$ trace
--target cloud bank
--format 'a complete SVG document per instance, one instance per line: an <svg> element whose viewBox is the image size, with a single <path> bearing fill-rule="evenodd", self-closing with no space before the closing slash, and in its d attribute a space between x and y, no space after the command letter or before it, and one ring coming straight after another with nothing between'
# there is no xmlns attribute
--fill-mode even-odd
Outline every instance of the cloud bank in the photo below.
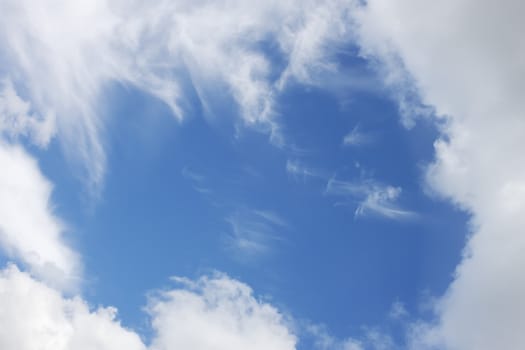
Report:
<svg viewBox="0 0 525 350"><path fill-rule="evenodd" d="M151 344L147 347L137 334L122 326L116 318L116 310L112 307L92 309L81 297L65 298L57 291L34 279L12 265L0 271L0 345L1 349L40 350L82 350L86 349L109 350L121 349L134 350L203 349L226 350L262 349L289 350L295 349L296 339L279 311L269 304L257 300L248 286L224 275L205 277L195 281L177 279L182 284L180 288L157 293L151 300L148 308L155 334Z"/></svg>
<svg viewBox="0 0 525 350"><path fill-rule="evenodd" d="M454 275L454 280L436 306L436 323L415 325L412 340L414 349L519 349L525 347L525 298L525 278L522 271L525 266L525 238L523 234L525 202L525 169L524 140L525 126L523 93L525 89L525 44L520 35L525 29L521 14L525 11L525 3L518 1L483 2L466 0L456 1L424 2L407 0L370 0L356 15L363 55L376 62L387 83L397 89L394 95L404 97L416 90L422 103L407 109L416 112L419 106L432 106L440 121L442 136L435 144L435 161L428 167L427 182L431 190L472 214L472 233L465 248L463 258ZM402 97L402 107L406 107L407 99Z"/></svg>

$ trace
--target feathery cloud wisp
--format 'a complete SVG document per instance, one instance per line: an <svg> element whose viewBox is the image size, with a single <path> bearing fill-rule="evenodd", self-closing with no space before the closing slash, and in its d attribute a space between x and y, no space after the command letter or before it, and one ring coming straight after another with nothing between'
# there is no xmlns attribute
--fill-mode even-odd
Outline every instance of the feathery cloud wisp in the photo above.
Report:
<svg viewBox="0 0 525 350"><path fill-rule="evenodd" d="M227 220L232 229L231 233L227 236L228 247L245 257L252 257L267 252L270 248L272 242L283 240L281 231L286 230L289 226L287 222L274 212L268 211L249 209L242 209L234 212Z"/></svg>
<svg viewBox="0 0 525 350"><path fill-rule="evenodd" d="M36 113L57 126L47 134L57 133L71 159L79 160L91 185L95 187L102 182L106 160L101 136L104 126L101 104L103 92L115 84L131 85L164 101L178 119L184 118L185 83L180 74L188 77L208 114L212 114L218 91L236 102L243 124L269 132L277 143L281 141L274 105L275 99L289 80L307 84L315 80L318 72L335 69L334 57L338 46L349 41L350 24L347 19L354 2L343 0L317 1L269 1L253 3L242 1L173 1L127 2L107 0L64 2L50 0L37 3L26 0L5 0L0 3L0 12L6 15L0 26L0 58L6 70L0 70L0 79L10 78L17 93L22 90ZM284 67L277 68L270 65L270 54L277 54L283 58ZM268 42L274 44L275 53L261 48Z"/></svg>
<svg viewBox="0 0 525 350"><path fill-rule="evenodd" d="M343 181L332 178L328 180L325 191L326 194L343 197L359 202L355 211L355 217L374 214L391 219L395 219L399 220L413 218L415 213L401 208L395 203L401 193L401 188L381 184L371 180L361 180L358 182Z"/></svg>

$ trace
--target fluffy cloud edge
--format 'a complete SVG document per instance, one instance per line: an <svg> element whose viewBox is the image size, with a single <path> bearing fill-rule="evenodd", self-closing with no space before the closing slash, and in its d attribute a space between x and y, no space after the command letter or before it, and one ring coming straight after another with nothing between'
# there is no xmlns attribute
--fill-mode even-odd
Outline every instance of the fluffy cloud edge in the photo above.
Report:
<svg viewBox="0 0 525 350"><path fill-rule="evenodd" d="M33 278L30 274L20 271L16 265L11 264L0 271L0 327L0 347L6 349L35 350L73 350L93 349L166 350L175 348L190 349L222 349L226 350L257 349L293 350L296 346L297 338L288 319L272 305L256 298L251 287L224 274L217 273L194 280L175 278L179 287L152 293L146 309L151 318L151 323L154 335L150 345L146 345L137 333L122 326L116 317L117 311L112 307L99 307L94 309L80 297L64 297L62 293Z"/></svg>

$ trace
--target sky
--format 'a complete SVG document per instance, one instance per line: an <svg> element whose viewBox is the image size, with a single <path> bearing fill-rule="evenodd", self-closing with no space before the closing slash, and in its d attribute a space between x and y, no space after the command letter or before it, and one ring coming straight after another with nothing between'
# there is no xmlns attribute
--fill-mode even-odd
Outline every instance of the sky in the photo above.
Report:
<svg viewBox="0 0 525 350"><path fill-rule="evenodd" d="M299 0L248 2L240 0L64 1L0 0L0 348L23 350L215 350L260 349L291 350L408 350L525 349L525 305L524 250L525 170L524 142L525 44L521 38L525 5L521 1Z"/></svg>

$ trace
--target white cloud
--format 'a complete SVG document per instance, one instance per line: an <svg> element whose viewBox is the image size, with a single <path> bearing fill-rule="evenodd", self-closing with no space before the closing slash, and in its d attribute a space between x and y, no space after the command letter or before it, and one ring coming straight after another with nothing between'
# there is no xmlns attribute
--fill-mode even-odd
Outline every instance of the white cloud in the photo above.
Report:
<svg viewBox="0 0 525 350"><path fill-rule="evenodd" d="M208 187L206 176L203 175L197 172L188 166L184 166L181 173L184 178L190 181L194 190L204 195L210 195L213 191Z"/></svg>
<svg viewBox="0 0 525 350"><path fill-rule="evenodd" d="M306 179L311 177L314 178L323 178L328 177L322 171L307 166L298 161L288 159L286 163L286 170L287 174L296 179L302 178L304 182Z"/></svg>
<svg viewBox="0 0 525 350"><path fill-rule="evenodd" d="M403 303L399 301L395 301L392 305L388 316L394 320L399 320L408 316L409 315Z"/></svg>
<svg viewBox="0 0 525 350"><path fill-rule="evenodd" d="M355 339L350 338L346 339L339 339L331 335L327 330L325 326L321 325L309 324L311 325L306 326L306 331L313 339L313 348L320 350L363 350L364 346L362 342Z"/></svg>
<svg viewBox="0 0 525 350"><path fill-rule="evenodd" d="M388 185L383 185L372 180L362 179L357 182L339 180L332 178L328 180L325 191L326 194L342 197L359 202L355 211L355 217L367 215L377 215L392 219L407 219L415 217L415 213L401 208L396 202L401 193L401 188Z"/></svg>
<svg viewBox="0 0 525 350"><path fill-rule="evenodd" d="M10 257L19 259L27 265L31 272L56 286L69 289L77 286L80 281L80 260L76 253L68 246L63 237L64 225L54 214L50 199L52 187L48 180L43 177L35 160L20 147L6 144L0 142L0 207L0 245Z"/></svg>
<svg viewBox="0 0 525 350"><path fill-rule="evenodd" d="M282 314L270 304L257 300L253 295L251 288L244 284L223 275L218 275L212 278L204 277L196 281L191 281L184 279L176 279L182 284L182 288L162 293L151 301L148 311L153 318L153 327L156 333L155 337L150 350L188 349L215 350L236 350L253 349L294 350L297 340L295 336L290 330Z"/></svg>
<svg viewBox="0 0 525 350"><path fill-rule="evenodd" d="M343 139L343 145L348 146L361 146L369 144L372 140L372 139L371 135L364 133L360 130L359 126L355 126Z"/></svg>
<svg viewBox="0 0 525 350"><path fill-rule="evenodd" d="M11 78L18 94L22 91L37 115L56 116L56 130L70 157L81 161L91 185L95 187L102 181L105 164L104 146L100 136L103 131L104 92L114 84L132 85L157 97L170 106L175 116L181 119L184 113L185 77L189 78L206 111L212 116L216 101L224 101L225 95L235 101L245 124L269 132L277 143L282 142L275 112L275 98L290 79L306 84L322 78L316 73L334 69L334 57L342 44L349 41L349 10L354 7L353 2L344 0L308 1L293 0L256 2L234 1L171 1L127 2L116 0L74 1L47 0L37 4L28 0L1 0L0 12L6 15L0 26L0 59L4 68L0 72L0 78ZM282 58L283 67L272 66L270 56L275 54Z"/></svg>
<svg viewBox="0 0 525 350"><path fill-rule="evenodd" d="M182 170L181 173L183 177L194 182L198 183L202 183L206 179L204 175L198 173L186 165Z"/></svg>
<svg viewBox="0 0 525 350"><path fill-rule="evenodd" d="M231 226L232 231L227 237L228 248L233 249L234 252L241 254L242 257L253 257L269 251L273 242L282 240L282 231L290 227L287 222L274 212L268 211L249 209L239 209L226 219Z"/></svg>
<svg viewBox="0 0 525 350"><path fill-rule="evenodd" d="M404 86L409 91L418 91L424 105L432 106L441 119L443 136L435 143L436 160L428 169L428 185L435 193L449 199L472 214L472 234L465 248L463 258L454 275L454 280L436 306L436 323L415 325L414 349L434 348L457 349L520 349L525 347L525 278L522 271L525 267L525 238L523 234L525 202L525 138L525 100L523 96L525 77L525 43L521 37L525 25L522 14L525 10L525 3L511 0L498 2L460 1L425 2L406 0L369 0L357 17L360 24L360 36L364 54L382 63L387 78ZM395 68L393 57L397 57L400 69Z"/></svg>
<svg viewBox="0 0 525 350"><path fill-rule="evenodd" d="M7 79L0 83L0 135L15 140L22 136L28 138L37 145L42 147L47 145L54 132L54 115L47 115L44 119L32 112L30 104L22 99L17 93L11 80Z"/></svg>
<svg viewBox="0 0 525 350"><path fill-rule="evenodd" d="M360 203L355 212L356 217L368 214L369 212L378 214L391 219L396 219L409 218L414 216L414 213L399 208L395 203L401 193L401 188L399 187L385 186L387 187L379 187L369 190L364 200Z"/></svg>
<svg viewBox="0 0 525 350"><path fill-rule="evenodd" d="M118 349L135 350L146 350L140 339L135 333L123 328L115 318L116 310L112 308L101 308L91 311L88 305L79 298L66 299L58 292L42 283L35 280L26 273L20 271L13 264L0 272L0 349L35 350L114 350Z"/></svg>
<svg viewBox="0 0 525 350"><path fill-rule="evenodd" d="M320 350L362 350L366 349L373 350L394 350L399 348L390 336L384 332L381 332L375 329L370 329L363 327L362 332L362 336L355 338L350 337L346 338L338 338L330 334L324 325L309 324L305 328L306 333L312 338L312 348Z"/></svg>
<svg viewBox="0 0 525 350"><path fill-rule="evenodd" d="M252 291L247 285L220 274L210 277L203 277L195 281L176 279L181 284L180 288L160 292L150 300L147 310L151 317L154 334L150 345L146 346L135 331L124 328L116 318L116 309L111 307L93 309L80 297L64 298L60 293L19 270L13 264L0 271L0 348L23 350L105 350L125 349L130 350L158 350L181 349L216 350L255 349L294 350L297 340L284 316L273 306L255 298Z"/></svg>
<svg viewBox="0 0 525 350"><path fill-rule="evenodd" d="M234 101L244 124L270 133L276 143L281 142L275 107L275 98L291 80L312 85L324 70L334 70L333 60L338 45L347 41L347 14L353 3L344 0L247 2L243 1L167 1L133 2L97 0L63 1L51 0L35 3L28 0L0 0L0 12L4 15L0 24L0 131L2 139L0 145L0 242L7 255L25 263L40 282L13 267L4 270L0 279L0 347L23 349L145 349L137 335L120 327L111 308L91 311L82 299L65 299L52 288L68 289L82 278L79 257L66 243L63 236L64 226L54 214L50 203L51 185L39 171L36 161L19 147L4 143L24 137L44 148L55 134L64 146L65 153L83 168L91 189L97 190L103 179L106 163L103 138L105 92L115 84L130 85L158 97L168 105L179 120L184 117L185 78L189 78L208 114L213 115L215 101L228 97ZM296 341L275 308L254 299L248 287L225 277L198 281L195 290L171 290L150 305L157 336L153 344L157 348L171 348L190 343L201 349L234 348L294 349ZM233 219L234 238L251 246L267 247L269 240L278 239L275 230L286 226L284 221L272 212L250 211L255 220ZM180 333L178 338L172 336L171 325L182 326L180 315L189 317L200 327L210 331L210 337L203 336L201 329L191 328L195 333ZM284 64L279 69L270 65L273 55L278 55ZM193 297L194 305L180 304L181 297Z"/></svg>
<svg viewBox="0 0 525 350"><path fill-rule="evenodd" d="M397 203L402 191L401 187L396 187L380 183L370 178L364 176L364 172L359 180L349 181L336 179L335 175L329 176L328 172L308 166L298 161L292 160L287 160L286 167L286 172L295 179L302 178L304 182L307 178L317 179L327 183L323 192L328 195L344 198L345 202L336 203L336 205L345 205L356 202L355 217L370 215L374 215L397 220L411 219L416 217L416 213L402 208ZM355 167L360 168L359 163Z"/></svg>

